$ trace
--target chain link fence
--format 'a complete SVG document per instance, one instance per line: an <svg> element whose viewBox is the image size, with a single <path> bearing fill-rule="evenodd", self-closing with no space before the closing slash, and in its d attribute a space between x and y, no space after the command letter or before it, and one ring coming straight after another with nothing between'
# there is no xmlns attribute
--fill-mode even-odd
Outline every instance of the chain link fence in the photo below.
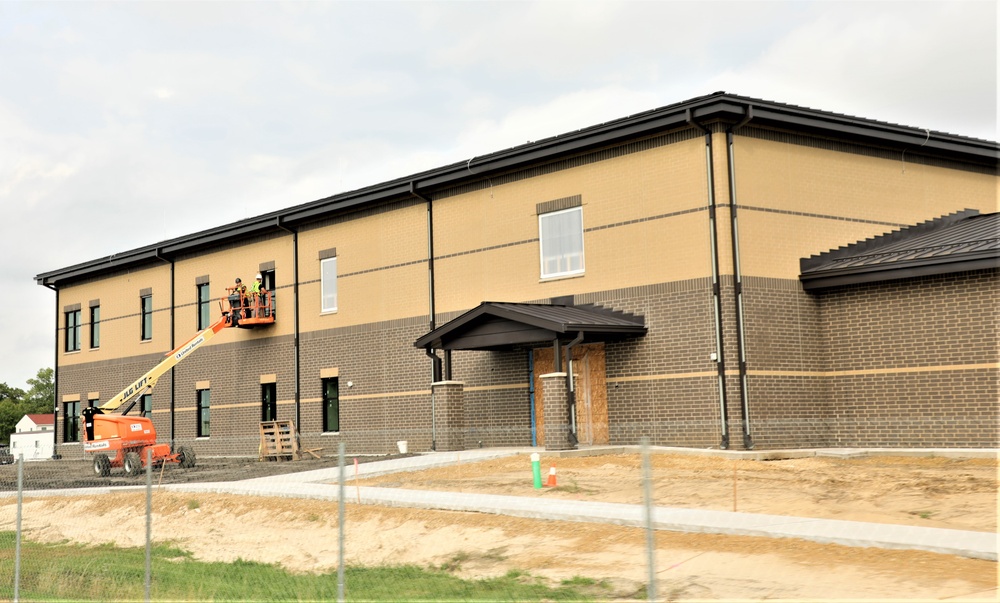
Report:
<svg viewBox="0 0 1000 603"><path fill-rule="evenodd" d="M0 467L0 599L18 601L246 601L443 600L456 601L675 600L708 596L702 581L712 571L696 537L681 525L696 513L781 514L818 518L854 506L857 512L898 524L929 522L959 530L995 529L997 456L972 458L864 456L854 450L822 459L813 451L756 452L653 448L644 439L627 446L587 446L560 452L528 447L487 447L448 451L415 450L410 441L398 440L391 454L353 454L342 441L326 446L269 446L260 441L214 441L210 449L202 439L173 443L192 452L183 459L146 457L138 468L113 457L104 462L64 446L60 460L26 460L22 457ZM749 586L754 580L719 579L713 598L799 598L813 591ZM890 516L889 497L912 501L953 492L967 518L946 519L937 508L901 507ZM884 486L884 497L850 498L851 480ZM993 526L981 524L992 513Z"/></svg>
<svg viewBox="0 0 1000 603"><path fill-rule="evenodd" d="M506 513L494 500L510 498L490 491L510 479L515 490L534 498L560 490L552 459L530 463L532 448L415 453L401 440L394 455L347 455L343 442L335 449L270 449L261 444L259 457L188 454L187 459L159 461L150 449L137 469L133 454L107 460L68 454L57 460L25 460L22 455L0 469L0 598L15 601L80 600L237 600L241 601L358 600L602 600L614 594L601 584L602 575L585 567L565 580L543 578L533 566L509 567L504 542L491 536L484 550L482 533L494 530L495 517L507 513L524 518L533 516L516 507ZM643 520L649 534L646 550L638 549L633 564L649 565L649 583L635 585L655 597L652 522ZM411 541L413 552L397 558L372 547L371 540L384 540ZM466 546L443 546L465 529L478 533ZM638 489L651 483L647 461L632 476ZM520 465L520 476L482 464L502 460ZM472 522L440 517L457 509L474 514ZM498 571L472 572L470 567L496 561ZM393 488L392 480L402 475L413 488ZM199 441L176 443L174 449L197 450ZM442 472L455 480L442 482L446 490L436 490ZM645 501L644 517L651 518L652 498ZM287 543L300 542L295 560ZM561 490L572 493L579 487L567 482ZM246 450L249 442L237 442L232 450ZM424 526L408 530L406 522L423 522ZM430 533L437 525L445 534Z"/></svg>

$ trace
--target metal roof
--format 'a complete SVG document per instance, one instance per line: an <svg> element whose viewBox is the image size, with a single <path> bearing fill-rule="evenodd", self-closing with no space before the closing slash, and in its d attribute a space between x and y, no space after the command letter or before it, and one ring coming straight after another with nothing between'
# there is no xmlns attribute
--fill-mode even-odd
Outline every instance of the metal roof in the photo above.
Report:
<svg viewBox="0 0 1000 603"><path fill-rule="evenodd" d="M434 349L470 350L509 349L514 345L574 339L581 332L584 336L583 341L599 341L645 335L647 330L642 317L593 305L572 306L553 304L530 304L495 302L483 302L477 307L422 336L414 343L415 347Z"/></svg>
<svg viewBox="0 0 1000 603"><path fill-rule="evenodd" d="M800 280L806 290L835 286L1000 267L1000 213L980 215L977 210L967 209L962 211L800 260Z"/></svg>
<svg viewBox="0 0 1000 603"><path fill-rule="evenodd" d="M343 193L196 233L39 274L35 277L39 285L56 287L119 270L170 259L182 253L196 252L217 245L296 228L300 225L366 207L405 199L433 197L434 191L456 186L634 140L710 123L736 124L744 123L819 136L927 156L951 160L995 170L1000 158L1000 146L996 142L844 115L720 92L703 96L556 136L348 192Z"/></svg>

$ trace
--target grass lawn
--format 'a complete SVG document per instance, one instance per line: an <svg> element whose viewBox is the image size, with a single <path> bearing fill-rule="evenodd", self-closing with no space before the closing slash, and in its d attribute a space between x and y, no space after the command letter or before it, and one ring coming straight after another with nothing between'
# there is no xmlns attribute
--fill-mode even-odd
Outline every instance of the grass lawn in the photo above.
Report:
<svg viewBox="0 0 1000 603"><path fill-rule="evenodd" d="M152 549L151 599L155 601L335 601L337 596L337 571L321 574L292 574L276 565L239 560L229 563L196 561L187 552L170 546L158 545ZM477 580L463 580L442 569L429 569L412 566L346 567L345 572L345 596L348 601L581 601L606 598L609 594L602 585L585 578L576 578L553 587L524 572L513 571L502 577ZM118 548L108 545L44 544L22 541L20 597L22 601L142 601L145 596L145 548ZM15 539L13 532L0 532L0 599L13 599Z"/></svg>

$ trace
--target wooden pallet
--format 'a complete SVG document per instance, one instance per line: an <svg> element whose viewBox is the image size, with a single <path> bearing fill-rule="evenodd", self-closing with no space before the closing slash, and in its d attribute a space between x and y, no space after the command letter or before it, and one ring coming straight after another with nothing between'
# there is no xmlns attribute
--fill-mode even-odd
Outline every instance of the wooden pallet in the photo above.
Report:
<svg viewBox="0 0 1000 603"><path fill-rule="evenodd" d="M259 460L300 460L301 456L294 426L293 421L265 421L260 423L260 431L261 439Z"/></svg>

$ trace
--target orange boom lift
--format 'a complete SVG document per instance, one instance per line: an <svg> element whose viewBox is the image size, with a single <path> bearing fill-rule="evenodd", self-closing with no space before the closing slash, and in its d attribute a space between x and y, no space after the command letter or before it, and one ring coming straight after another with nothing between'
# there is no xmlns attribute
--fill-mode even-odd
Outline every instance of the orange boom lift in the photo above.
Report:
<svg viewBox="0 0 1000 603"><path fill-rule="evenodd" d="M167 354L163 360L108 401L98 407L85 408L82 412L84 419L84 451L93 454L93 468L96 476L105 477L110 475L112 467L123 468L128 476L139 475L151 457L153 466L158 468L166 463L176 463L185 468L194 467L196 460L195 453L190 447L180 446L174 452L169 445L156 443L156 431L151 418L125 416L135 405L140 395L150 392L159 378L225 328L230 327L250 328L272 324L275 320L272 296L266 290L253 297L230 292L220 303L222 318ZM130 402L120 414L107 414Z"/></svg>

